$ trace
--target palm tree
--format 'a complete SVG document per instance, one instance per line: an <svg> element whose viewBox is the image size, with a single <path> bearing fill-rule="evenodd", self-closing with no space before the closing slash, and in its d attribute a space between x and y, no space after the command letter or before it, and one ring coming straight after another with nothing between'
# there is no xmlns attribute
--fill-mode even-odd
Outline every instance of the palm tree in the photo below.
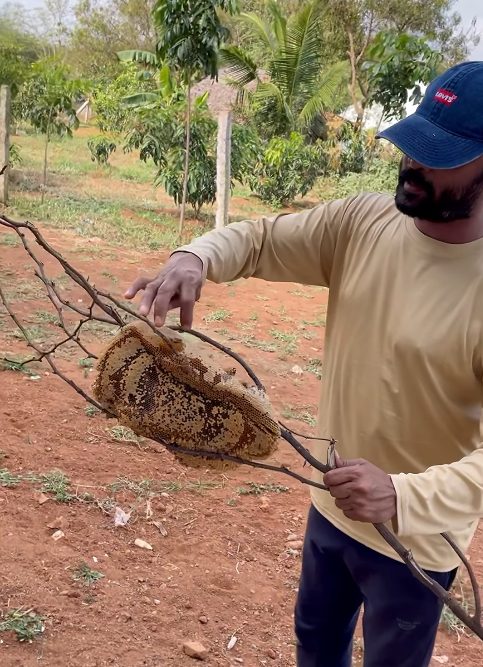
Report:
<svg viewBox="0 0 483 667"><path fill-rule="evenodd" d="M228 79L238 90L240 103L259 110L268 123L273 134L287 134L295 130L316 138L324 135L325 125L323 113L333 102L336 91L345 79L347 64L337 63L324 70L322 42L324 3L320 0L314 0L288 19L284 17L275 0L268 2L268 18L264 19L253 13L241 13L238 20L243 24L248 40L256 44L266 65L262 73L247 51L235 46L227 46L220 51L221 64L225 67Z"/></svg>

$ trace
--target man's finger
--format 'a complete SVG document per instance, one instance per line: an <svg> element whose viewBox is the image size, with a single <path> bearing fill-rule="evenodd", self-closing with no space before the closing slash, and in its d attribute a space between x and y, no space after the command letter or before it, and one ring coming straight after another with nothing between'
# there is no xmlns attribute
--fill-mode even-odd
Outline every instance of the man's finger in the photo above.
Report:
<svg viewBox="0 0 483 667"><path fill-rule="evenodd" d="M148 284L153 280L151 278L144 276L139 276L126 291L124 294L124 298L130 299L134 298L138 292L145 289Z"/></svg>
<svg viewBox="0 0 483 667"><path fill-rule="evenodd" d="M338 499L344 499L350 497L352 489L351 483L346 483L341 485L333 486L329 487L329 491L331 496Z"/></svg>
<svg viewBox="0 0 483 667"><path fill-rule="evenodd" d="M193 323L194 307L196 300L196 290L194 286L182 284L180 296L180 323L183 328L191 328Z"/></svg>
<svg viewBox="0 0 483 667"><path fill-rule="evenodd" d="M348 467L336 468L325 473L323 483L330 487L348 483L353 481L360 476L360 470L358 466L352 466Z"/></svg>
<svg viewBox="0 0 483 667"><path fill-rule="evenodd" d="M354 504L351 498L343 498L339 499L336 499L335 502L336 507L337 507L343 511L350 511L354 509Z"/></svg>
<svg viewBox="0 0 483 667"><path fill-rule="evenodd" d="M163 326L165 322L168 311L179 306L179 298L177 292L178 288L177 285L166 282L160 286L154 299L153 313L154 317L154 322L156 326Z"/></svg>

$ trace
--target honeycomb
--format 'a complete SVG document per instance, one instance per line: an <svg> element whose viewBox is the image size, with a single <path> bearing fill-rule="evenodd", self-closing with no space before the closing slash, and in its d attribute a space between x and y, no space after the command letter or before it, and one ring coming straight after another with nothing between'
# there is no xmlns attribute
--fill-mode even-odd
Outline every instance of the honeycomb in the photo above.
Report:
<svg viewBox="0 0 483 667"><path fill-rule="evenodd" d="M164 327L157 334L144 322L135 322L124 327L109 343L97 363L97 373L93 388L94 395L101 405L116 416L119 423L132 429L137 435L170 444L176 444L191 450L222 453L247 459L266 458L275 451L281 432L267 397L261 390L247 386L236 378L233 373L224 371L203 353L193 340ZM176 458L186 465L196 467L228 468L237 464L204 457L175 453Z"/></svg>

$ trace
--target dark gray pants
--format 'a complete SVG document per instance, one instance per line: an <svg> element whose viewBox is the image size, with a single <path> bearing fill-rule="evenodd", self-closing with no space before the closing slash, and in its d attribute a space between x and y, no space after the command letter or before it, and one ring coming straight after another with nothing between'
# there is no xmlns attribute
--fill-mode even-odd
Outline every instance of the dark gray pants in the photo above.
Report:
<svg viewBox="0 0 483 667"><path fill-rule="evenodd" d="M297 667L350 667L353 635L360 610L364 604L363 628L364 638L364 667L427 667L430 662L442 607L437 597L416 580L404 564L380 554L349 537L331 524L312 506L309 513L303 553L302 571L295 613L295 628L297 639ZM427 572L445 588L450 588L456 574L456 570L447 573Z"/></svg>

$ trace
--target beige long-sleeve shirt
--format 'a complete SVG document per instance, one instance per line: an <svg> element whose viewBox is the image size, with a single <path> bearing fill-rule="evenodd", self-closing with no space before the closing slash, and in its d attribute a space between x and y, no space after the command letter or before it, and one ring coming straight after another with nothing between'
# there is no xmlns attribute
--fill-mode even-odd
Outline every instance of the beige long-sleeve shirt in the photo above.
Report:
<svg viewBox="0 0 483 667"><path fill-rule="evenodd" d="M391 197L373 194L333 201L303 212L238 223L210 233L179 249L195 253L203 262L204 276L215 283L251 277L329 287L323 379L318 424L319 435L335 437L342 458L364 458L390 473L397 493L397 534L423 567L438 571L450 570L460 562L439 533L449 531L463 550L467 549L483 511L483 450L479 428L482 400L483 358L483 239L464 244L447 244L425 236L416 227L413 220L398 212ZM398 558L371 525L346 519L327 492L312 488L312 502L327 519L351 537L392 558ZM315 453L325 461L326 446L316 445Z"/></svg>

